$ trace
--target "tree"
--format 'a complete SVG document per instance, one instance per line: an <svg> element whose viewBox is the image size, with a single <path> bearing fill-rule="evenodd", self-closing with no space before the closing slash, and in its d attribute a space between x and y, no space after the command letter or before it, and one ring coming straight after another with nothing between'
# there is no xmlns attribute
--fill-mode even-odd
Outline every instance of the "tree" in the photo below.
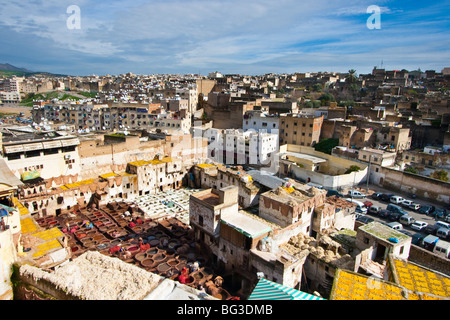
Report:
<svg viewBox="0 0 450 320"><path fill-rule="evenodd" d="M321 92L322 90L322 85L319 83L315 84L312 86L312 91L317 92Z"/></svg>
<svg viewBox="0 0 450 320"><path fill-rule="evenodd" d="M315 143L314 149L317 151L329 154L331 154L333 148L339 145L339 139L336 139L330 138L328 139L324 139L319 142L316 145Z"/></svg>
<svg viewBox="0 0 450 320"><path fill-rule="evenodd" d="M333 95L329 93L323 93L319 98L320 102L321 100L321 105L323 105L324 106L329 104L330 103L328 102L335 101L335 99Z"/></svg>
<svg viewBox="0 0 450 320"><path fill-rule="evenodd" d="M414 174L418 174L419 172L416 168L412 167L408 167L404 169L404 172L412 173Z"/></svg>
<svg viewBox="0 0 450 320"><path fill-rule="evenodd" d="M355 165L351 165L348 170L344 173L347 174L348 174L352 172L356 172L360 170L360 167Z"/></svg>
<svg viewBox="0 0 450 320"><path fill-rule="evenodd" d="M432 178L446 182L449 180L448 175L448 173L444 170L435 170L431 175Z"/></svg>
<svg viewBox="0 0 450 320"><path fill-rule="evenodd" d="M348 76L347 74L345 81L348 83L355 83L357 79L356 70L352 69L351 68L348 72Z"/></svg>

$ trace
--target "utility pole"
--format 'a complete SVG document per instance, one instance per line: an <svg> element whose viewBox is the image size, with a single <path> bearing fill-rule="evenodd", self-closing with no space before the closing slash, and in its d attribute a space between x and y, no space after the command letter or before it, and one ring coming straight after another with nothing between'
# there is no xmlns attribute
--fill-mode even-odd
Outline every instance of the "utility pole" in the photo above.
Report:
<svg viewBox="0 0 450 320"><path fill-rule="evenodd" d="M367 180L366 191L368 194L369 186L370 173L371 161L372 155L370 155L369 158L369 162L367 174Z"/></svg>

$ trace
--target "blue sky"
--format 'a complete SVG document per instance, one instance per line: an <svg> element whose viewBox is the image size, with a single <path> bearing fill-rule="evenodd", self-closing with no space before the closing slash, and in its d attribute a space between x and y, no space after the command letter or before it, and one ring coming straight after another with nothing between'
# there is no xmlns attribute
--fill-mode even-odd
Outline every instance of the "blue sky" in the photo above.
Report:
<svg viewBox="0 0 450 320"><path fill-rule="evenodd" d="M389 69L426 70L440 70L450 66L450 0L417 1L311 0L145 0L129 1L79 0L0 0L0 63L8 63L33 70L75 75L135 73L140 74L171 73L208 73L214 71L225 73L255 74L328 71L343 72L354 69L359 73L369 73L375 65ZM366 11L371 4L381 7L381 29L368 29L366 23L371 14ZM80 29L67 29L66 21L70 15L66 11L71 4L80 7Z"/></svg>

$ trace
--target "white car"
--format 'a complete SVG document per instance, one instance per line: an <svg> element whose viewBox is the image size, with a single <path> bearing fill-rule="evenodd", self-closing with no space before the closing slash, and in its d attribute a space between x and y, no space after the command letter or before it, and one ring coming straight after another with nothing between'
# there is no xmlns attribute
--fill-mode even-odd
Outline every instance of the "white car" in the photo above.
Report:
<svg viewBox="0 0 450 320"><path fill-rule="evenodd" d="M413 203L408 206L409 208L410 209L416 211L420 209L421 205L417 203Z"/></svg>
<svg viewBox="0 0 450 320"><path fill-rule="evenodd" d="M351 190L348 192L348 196L350 197L357 198L363 198L367 196L365 194L355 190Z"/></svg>
<svg viewBox="0 0 450 320"><path fill-rule="evenodd" d="M400 204L403 206L409 208L409 206L413 204L413 201L411 200L402 200L404 201Z"/></svg>
<svg viewBox="0 0 450 320"><path fill-rule="evenodd" d="M423 221L416 221L410 225L411 228L417 231L420 231L426 227L429 224Z"/></svg>
<svg viewBox="0 0 450 320"><path fill-rule="evenodd" d="M396 204L402 204L405 199L399 196L393 196L390 198L390 202Z"/></svg>

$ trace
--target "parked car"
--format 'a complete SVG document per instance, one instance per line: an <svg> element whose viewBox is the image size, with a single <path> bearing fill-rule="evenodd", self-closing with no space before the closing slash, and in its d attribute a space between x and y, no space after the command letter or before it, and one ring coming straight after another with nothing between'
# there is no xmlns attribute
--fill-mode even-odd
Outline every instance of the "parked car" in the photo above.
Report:
<svg viewBox="0 0 450 320"><path fill-rule="evenodd" d="M441 227L434 225L432 225L428 224L425 228L422 229L423 232L429 235L436 235L437 230Z"/></svg>
<svg viewBox="0 0 450 320"><path fill-rule="evenodd" d="M369 208L374 204L370 201L364 201L363 204L368 208Z"/></svg>
<svg viewBox="0 0 450 320"><path fill-rule="evenodd" d="M427 214L428 215L438 219L444 220L447 215L447 213L445 209L437 208L432 212Z"/></svg>
<svg viewBox="0 0 450 320"><path fill-rule="evenodd" d="M390 221L398 221L399 219L403 214L397 212L389 211L388 210L388 214L387 219Z"/></svg>
<svg viewBox="0 0 450 320"><path fill-rule="evenodd" d="M387 219L389 214L389 211L388 211L384 209L383 209L379 211L377 215L379 215L377 216L383 219Z"/></svg>
<svg viewBox="0 0 450 320"><path fill-rule="evenodd" d="M428 223L423 221L417 220L419 221L416 221L410 225L411 229L418 231L420 231L425 228L428 224Z"/></svg>
<svg viewBox="0 0 450 320"><path fill-rule="evenodd" d="M367 209L363 203L357 200L352 199L350 198L346 198L345 200L353 203L357 205L356 206L355 212L358 213L366 214L367 213Z"/></svg>
<svg viewBox="0 0 450 320"><path fill-rule="evenodd" d="M393 222L386 224L391 228L395 230L402 230L403 228L403 227L400 223L396 222Z"/></svg>
<svg viewBox="0 0 450 320"><path fill-rule="evenodd" d="M405 199L403 197L397 196L393 195L395 196L390 197L389 201L392 203L397 204L401 204Z"/></svg>
<svg viewBox="0 0 450 320"><path fill-rule="evenodd" d="M365 224L367 224L374 221L374 219L370 217L365 216L361 216L356 219L356 220Z"/></svg>
<svg viewBox="0 0 450 320"><path fill-rule="evenodd" d="M374 205L370 206L368 210L368 214L377 215L378 215L378 214L381 209L379 206L375 206Z"/></svg>
<svg viewBox="0 0 450 320"><path fill-rule="evenodd" d="M328 197L332 196L343 197L345 196L336 190L334 190L330 189L329 191L328 189L326 196Z"/></svg>
<svg viewBox="0 0 450 320"><path fill-rule="evenodd" d="M401 215L407 214L407 212L399 206L394 204L389 204L386 208L386 210L393 212L403 214Z"/></svg>
<svg viewBox="0 0 450 320"><path fill-rule="evenodd" d="M420 233L416 233L411 237L412 239L412 244L420 246L422 245L422 242L425 237L426 236Z"/></svg>
<svg viewBox="0 0 450 320"><path fill-rule="evenodd" d="M392 194L382 194L379 199L386 202L389 202L391 197L395 195Z"/></svg>
<svg viewBox="0 0 450 320"><path fill-rule="evenodd" d="M442 222L443 221L439 221L434 224L434 225L439 227L450 229L450 223Z"/></svg>
<svg viewBox="0 0 450 320"><path fill-rule="evenodd" d="M360 192L356 190L350 190L348 194L349 197L356 198L363 198L367 196L365 194Z"/></svg>
<svg viewBox="0 0 450 320"><path fill-rule="evenodd" d="M424 206L420 206L422 207L418 210L419 213L429 215L429 213L433 212L435 208L433 207L435 206L425 205Z"/></svg>
<svg viewBox="0 0 450 320"><path fill-rule="evenodd" d="M448 259L450 258L450 242L445 241L441 240L438 240L433 250L433 253Z"/></svg>
<svg viewBox="0 0 450 320"><path fill-rule="evenodd" d="M381 195L383 194L380 192L376 192L374 193L370 196L370 197L375 200L379 200Z"/></svg>
<svg viewBox="0 0 450 320"><path fill-rule="evenodd" d="M437 236L442 239L446 240L450 238L450 229L444 227L440 227L436 232L436 236Z"/></svg>
<svg viewBox="0 0 450 320"><path fill-rule="evenodd" d="M406 199L400 204L404 207L409 208L410 205L414 203L413 202L412 200L406 200Z"/></svg>
<svg viewBox="0 0 450 320"><path fill-rule="evenodd" d="M414 211L418 211L421 207L421 205L417 203L413 203L409 205L409 209L413 210Z"/></svg>
<svg viewBox="0 0 450 320"><path fill-rule="evenodd" d="M406 214L399 217L399 222L404 225L410 226L411 224L415 222L415 218L407 214Z"/></svg>
<svg viewBox="0 0 450 320"><path fill-rule="evenodd" d="M414 235L412 233L406 230L402 229L398 230L398 231L408 236L412 237Z"/></svg>

